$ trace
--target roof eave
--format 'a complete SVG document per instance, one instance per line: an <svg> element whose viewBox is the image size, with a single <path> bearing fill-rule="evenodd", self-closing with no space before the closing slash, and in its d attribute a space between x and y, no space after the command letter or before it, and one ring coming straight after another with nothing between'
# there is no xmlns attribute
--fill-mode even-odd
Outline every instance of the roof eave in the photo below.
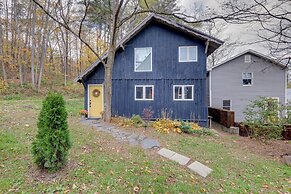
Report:
<svg viewBox="0 0 291 194"><path fill-rule="evenodd" d="M188 34L193 37L198 38L204 41L209 41L210 45L210 49L207 50L207 56L208 56L223 44L224 42L220 40L208 35L201 32L192 28L190 28L184 25L153 14L152 14L147 17L135 28L123 39L117 44L116 50L117 50L129 41L137 34L142 30L153 20L157 20L157 21L162 23L177 30L185 33ZM102 61L98 60L94 63L84 71L76 78L75 77L74 82L81 82L84 76L85 76L92 72L97 65ZM101 60L104 60L107 56L107 51L101 58Z"/></svg>

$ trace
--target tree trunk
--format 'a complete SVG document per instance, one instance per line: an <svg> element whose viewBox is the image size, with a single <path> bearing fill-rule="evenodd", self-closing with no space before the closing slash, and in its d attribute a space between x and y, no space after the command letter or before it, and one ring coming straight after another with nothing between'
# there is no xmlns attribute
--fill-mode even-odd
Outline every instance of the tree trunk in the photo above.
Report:
<svg viewBox="0 0 291 194"><path fill-rule="evenodd" d="M112 73L114 61L115 55L115 43L114 45L110 45L109 49L108 54L107 62L105 66L105 73L104 84L105 88L104 95L105 107L104 105L105 110L104 114L104 118L103 118L105 122L110 122L111 118L112 97Z"/></svg>
<svg viewBox="0 0 291 194"><path fill-rule="evenodd" d="M49 36L48 23L49 17L50 16L46 15L45 20L44 29L43 33L44 33L42 37L42 50L40 63L40 67L38 81L38 91L40 91L42 76L43 71L44 67L45 60L46 56L47 46L47 40ZM49 9L50 3L50 1L49 0L47 6Z"/></svg>
<svg viewBox="0 0 291 194"><path fill-rule="evenodd" d="M4 51L3 46L4 48L3 41L3 27L2 29L3 23L1 17L0 20L0 63L2 68L2 72L4 81L8 80L7 79L6 69L5 64L3 58L4 60L4 53L3 49ZM1 8L0 11L2 10Z"/></svg>
<svg viewBox="0 0 291 194"><path fill-rule="evenodd" d="M115 58L116 46L116 40L118 32L118 28L117 25L120 12L120 9L123 3L123 0L119 1L121 2L116 3L115 8L115 12L112 19L112 23L110 33L110 42L109 46L108 53L107 61L105 65L105 76L104 81L105 89L104 94L105 107L104 118L103 118L105 122L109 122L111 121L111 117L112 111L111 113L112 103L112 74L113 66Z"/></svg>
<svg viewBox="0 0 291 194"><path fill-rule="evenodd" d="M35 80L35 45L36 41L35 41L36 39L35 34L36 18L36 6L37 5L33 4L32 12L33 12L32 20L31 35L32 38L31 41L32 39L31 43L32 41L31 48L31 81L33 89L36 89Z"/></svg>

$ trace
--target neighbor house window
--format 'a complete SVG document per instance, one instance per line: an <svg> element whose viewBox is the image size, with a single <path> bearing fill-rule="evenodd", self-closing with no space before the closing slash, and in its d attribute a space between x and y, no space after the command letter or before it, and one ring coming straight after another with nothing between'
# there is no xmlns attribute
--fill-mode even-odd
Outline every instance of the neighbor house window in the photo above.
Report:
<svg viewBox="0 0 291 194"><path fill-rule="evenodd" d="M154 98L154 86L152 85L135 85L135 100L153 100Z"/></svg>
<svg viewBox="0 0 291 194"><path fill-rule="evenodd" d="M245 55L245 63L250 63L251 61L251 55Z"/></svg>
<svg viewBox="0 0 291 194"><path fill-rule="evenodd" d="M223 100L223 107L222 105L223 109L227 110L231 110L231 100Z"/></svg>
<svg viewBox="0 0 291 194"><path fill-rule="evenodd" d="M197 62L198 60L197 46L183 46L179 47L179 62Z"/></svg>
<svg viewBox="0 0 291 194"><path fill-rule="evenodd" d="M245 72L247 73L242 73L242 82L243 86L252 86L253 82L253 73L249 72Z"/></svg>
<svg viewBox="0 0 291 194"><path fill-rule="evenodd" d="M192 85L174 85L173 88L173 100L193 100L194 98L194 86Z"/></svg>
<svg viewBox="0 0 291 194"><path fill-rule="evenodd" d="M146 47L144 48L135 48L134 53L134 71L137 72L143 72L152 71L152 48L150 47Z"/></svg>

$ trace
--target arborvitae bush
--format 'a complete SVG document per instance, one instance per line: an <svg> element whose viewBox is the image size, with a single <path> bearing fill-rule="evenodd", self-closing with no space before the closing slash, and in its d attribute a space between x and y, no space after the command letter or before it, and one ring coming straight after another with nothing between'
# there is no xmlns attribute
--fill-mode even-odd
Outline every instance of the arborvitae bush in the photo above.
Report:
<svg viewBox="0 0 291 194"><path fill-rule="evenodd" d="M39 115L37 124L38 128L38 133L32 145L32 152L35 163L41 168L47 169L48 171L52 172L56 171L66 164L68 153L71 146L67 121L67 112L65 107L65 103L63 98L61 94L50 93L47 97L43 102L42 109Z"/></svg>

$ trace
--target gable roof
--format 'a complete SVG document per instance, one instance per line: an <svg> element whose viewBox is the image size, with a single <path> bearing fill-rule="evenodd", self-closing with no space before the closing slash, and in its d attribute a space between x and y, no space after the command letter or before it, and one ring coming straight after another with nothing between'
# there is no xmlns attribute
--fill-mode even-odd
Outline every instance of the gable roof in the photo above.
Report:
<svg viewBox="0 0 291 194"><path fill-rule="evenodd" d="M223 41L206 34L202 32L179 23L173 20L154 14L150 14L150 15L146 17L143 21L128 33L124 38L120 40L116 47L116 51L117 50L122 47L134 37L145 28L153 21L155 21L159 23L167 26L171 28L184 33L191 36L192 37L197 38L203 41L208 42L207 51L207 56L214 52L217 48L223 44ZM76 78L75 77L74 82L80 82L83 78L83 77L87 75L94 70L94 68L102 61L98 60L95 62L85 70ZM107 52L99 58L103 60L107 58Z"/></svg>
<svg viewBox="0 0 291 194"><path fill-rule="evenodd" d="M251 49L249 49L245 51L234 56L233 56L226 60L211 68L214 69L227 63L243 55L247 54L251 54L268 61L272 63L281 67L282 67L282 69L286 68L286 65L283 64L275 60L275 59L263 54Z"/></svg>

